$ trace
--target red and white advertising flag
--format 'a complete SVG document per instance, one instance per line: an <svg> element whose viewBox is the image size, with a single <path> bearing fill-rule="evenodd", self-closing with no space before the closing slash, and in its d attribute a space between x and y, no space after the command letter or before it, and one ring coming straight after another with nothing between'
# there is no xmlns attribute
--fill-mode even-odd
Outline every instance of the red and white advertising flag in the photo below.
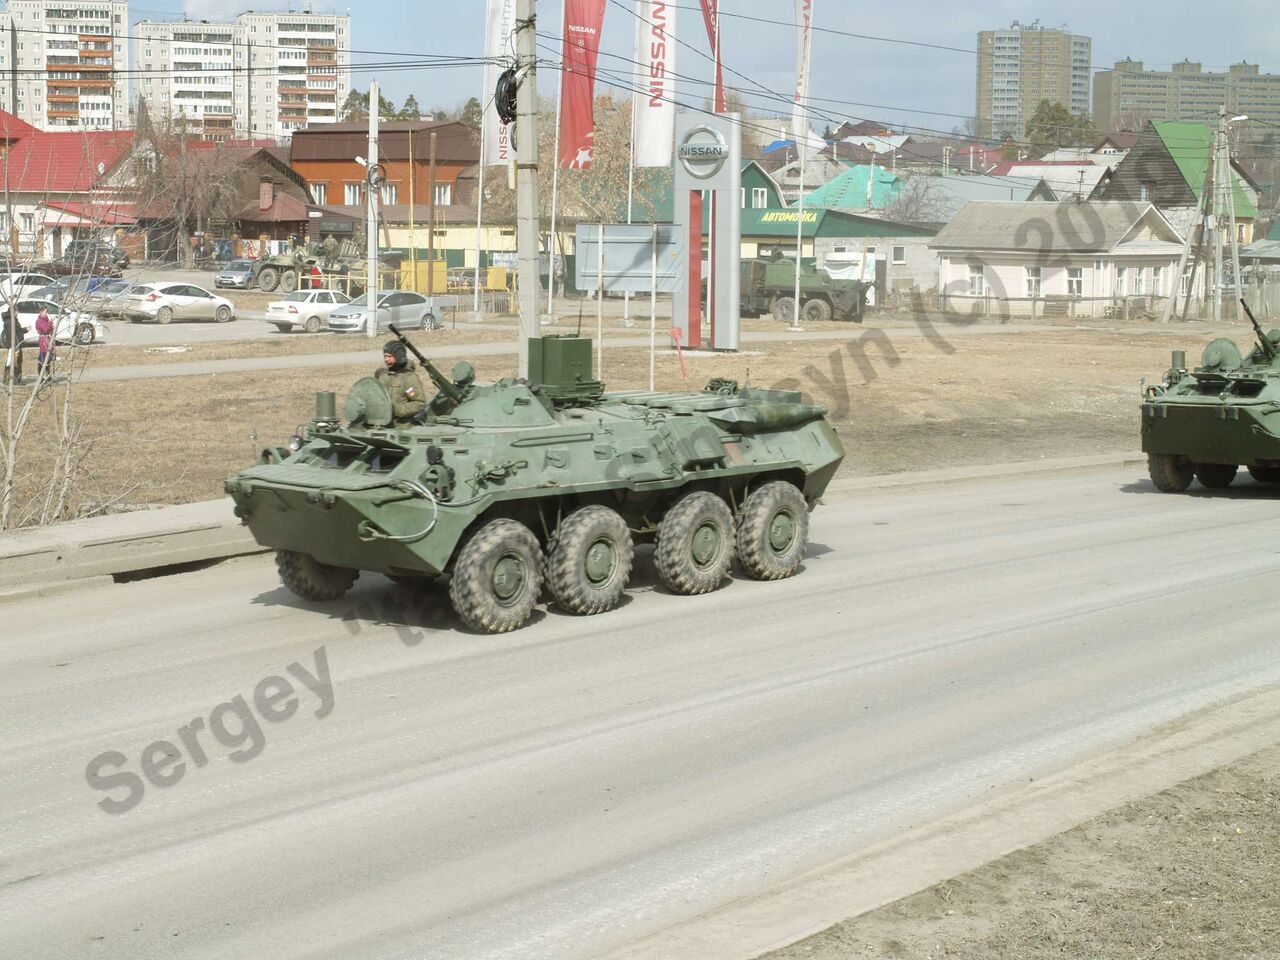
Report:
<svg viewBox="0 0 1280 960"><path fill-rule="evenodd" d="M559 161L562 166L572 169L589 169L592 159L594 128L593 100L595 75L606 0L565 0L565 18L563 36L562 98Z"/></svg>
<svg viewBox="0 0 1280 960"><path fill-rule="evenodd" d="M633 102L634 120L634 166L639 167L669 167L672 161L675 115L676 5L662 0L637 0L637 27L635 57L637 72Z"/></svg>
<svg viewBox="0 0 1280 960"><path fill-rule="evenodd" d="M811 79L812 21L814 0L795 0L795 7L797 30L797 68L795 98L792 115L792 132L798 150L802 149L811 155L821 150L826 144L812 131L809 104Z"/></svg>
<svg viewBox="0 0 1280 960"><path fill-rule="evenodd" d="M482 155L486 164L506 164L514 155L508 127L499 120L493 101L499 75L513 55L512 38L516 12L516 0L487 0L486 15L484 89L481 101L485 106L482 122Z"/></svg>
<svg viewBox="0 0 1280 960"><path fill-rule="evenodd" d="M714 110L718 113L724 112L726 108L724 93L723 74L719 36L719 0L701 0L702 11L711 49L714 56L715 67Z"/></svg>

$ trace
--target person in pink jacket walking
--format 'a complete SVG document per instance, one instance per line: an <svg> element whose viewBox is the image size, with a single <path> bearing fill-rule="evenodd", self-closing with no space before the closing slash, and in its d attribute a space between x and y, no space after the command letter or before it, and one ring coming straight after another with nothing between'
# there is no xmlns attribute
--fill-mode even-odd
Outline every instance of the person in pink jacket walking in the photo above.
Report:
<svg viewBox="0 0 1280 960"><path fill-rule="evenodd" d="M35 330L38 336L38 376L52 378L53 373L54 353L54 325L47 311L47 307L42 305L35 323Z"/></svg>

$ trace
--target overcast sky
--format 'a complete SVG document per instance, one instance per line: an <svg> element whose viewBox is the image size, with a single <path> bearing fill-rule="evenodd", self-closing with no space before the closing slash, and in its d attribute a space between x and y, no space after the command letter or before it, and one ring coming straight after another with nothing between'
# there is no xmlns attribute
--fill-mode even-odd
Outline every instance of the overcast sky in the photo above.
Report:
<svg viewBox="0 0 1280 960"><path fill-rule="evenodd" d="M819 33L815 36L812 97L843 102L825 104L816 120L870 117L948 131L974 112L976 32L1040 18L1047 24L1059 27L1066 4L1036 5L1014 2L973 2L862 3L849 0L815 0L815 26L860 34L961 48L965 53ZM1264 71L1280 71L1280 23L1274 2L1234 0L1212 6L1188 0L1076 0L1066 25L1075 33L1092 37L1094 71L1128 56L1160 69L1184 58L1201 61L1207 69L1221 69L1242 59L1261 64ZM358 68L360 64L394 59L384 54L482 56L484 0L364 0L349 4L314 4L316 12L350 12L354 45L356 69L352 84L364 88L375 74ZM722 54L728 72L726 82L755 92L751 104L764 109L770 98L760 87L786 95L794 83L794 29L730 18L735 13L792 23L795 0L721 0L725 21ZM482 91L480 68L378 70L384 92L398 104L412 92L422 107L450 107ZM130 6L130 19L159 16L230 17L250 6L259 10L290 9L285 2L228 3L217 0L143 0ZM710 79L706 35L695 0L676 0L682 42L678 52L677 73L705 81ZM632 0L607 0L601 69L620 71L631 58L635 24ZM561 0L539 0L540 32L558 34ZM679 101L701 104L707 94L706 85L687 83L676 93ZM546 70L540 80L545 92L554 92L554 72Z"/></svg>

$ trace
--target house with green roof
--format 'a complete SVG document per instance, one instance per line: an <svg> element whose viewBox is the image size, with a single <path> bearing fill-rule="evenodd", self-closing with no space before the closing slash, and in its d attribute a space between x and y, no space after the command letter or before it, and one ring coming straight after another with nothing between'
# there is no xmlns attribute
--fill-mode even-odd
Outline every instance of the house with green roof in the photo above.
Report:
<svg viewBox="0 0 1280 960"><path fill-rule="evenodd" d="M1151 202L1184 237L1197 221L1197 212L1212 159L1214 129L1205 123L1161 121L1148 122L1137 142L1116 169L1110 181L1100 186L1094 198L1109 201ZM1232 191L1241 244L1252 243L1258 214L1258 189L1244 169L1232 160Z"/></svg>
<svg viewBox="0 0 1280 960"><path fill-rule="evenodd" d="M856 164L805 196L804 207L837 210L885 210L893 204L902 188L902 179L882 165Z"/></svg>

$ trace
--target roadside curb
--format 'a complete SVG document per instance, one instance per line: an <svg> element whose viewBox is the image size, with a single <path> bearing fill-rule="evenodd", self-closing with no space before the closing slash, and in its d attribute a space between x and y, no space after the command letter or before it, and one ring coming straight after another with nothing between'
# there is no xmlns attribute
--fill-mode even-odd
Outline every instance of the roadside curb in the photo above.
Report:
<svg viewBox="0 0 1280 960"><path fill-rule="evenodd" d="M0 536L0 603L36 596L50 596L90 581L139 571L266 552L234 516L230 498L75 521ZM1138 464L1145 461L1128 453L952 468L942 470L857 477L833 481L827 493L841 495L862 491L979 481L1041 473L1060 473Z"/></svg>
<svg viewBox="0 0 1280 960"><path fill-rule="evenodd" d="M758 896L743 898L606 955L609 960L752 960L1048 839L1119 805L1151 796L1280 743L1280 687L1273 686L1234 697L1162 727L1118 749L929 825L812 871Z"/></svg>

